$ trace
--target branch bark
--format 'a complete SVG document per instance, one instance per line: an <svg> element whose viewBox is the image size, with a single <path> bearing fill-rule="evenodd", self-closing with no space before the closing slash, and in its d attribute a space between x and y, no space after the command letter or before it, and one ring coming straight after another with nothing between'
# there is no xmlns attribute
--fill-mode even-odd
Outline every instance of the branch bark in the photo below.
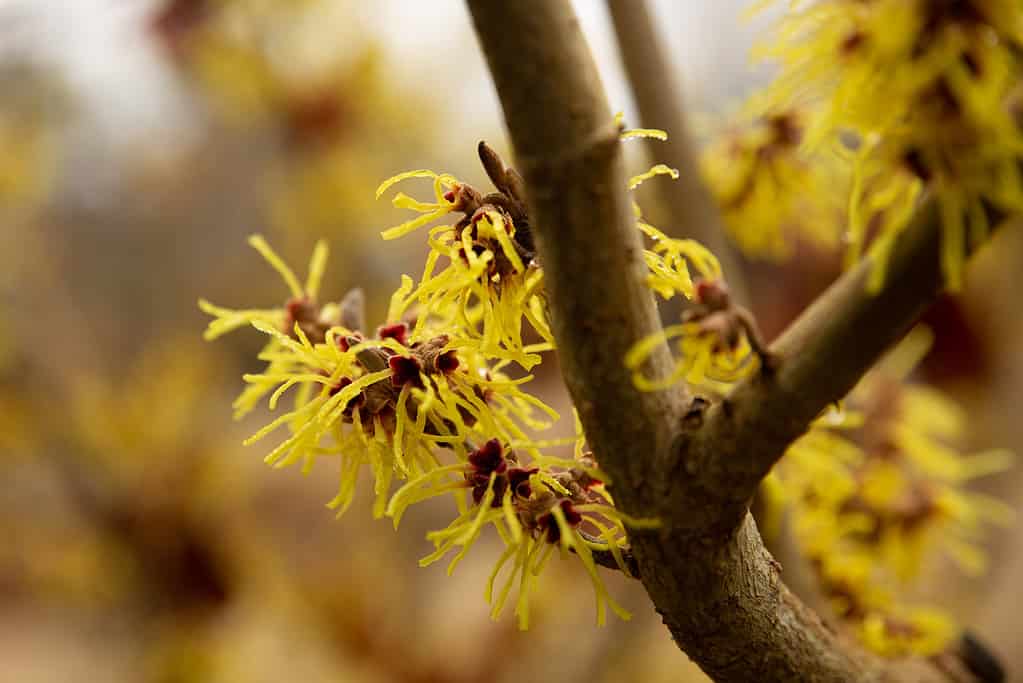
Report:
<svg viewBox="0 0 1023 683"><path fill-rule="evenodd" d="M655 303L644 283L641 237L635 227L618 137L602 86L576 18L566 2L470 0L469 6L499 94L516 155L516 167L525 178L531 223L544 227L537 236L556 340L564 351L560 357L565 377L591 443L621 446L618 477L638 486L649 478L649 455L667 450L675 436L674 425L686 398L682 389L652 393L636 390L623 363L624 354L635 342L661 329ZM673 361L664 344L652 356L650 374L669 372Z"/></svg>
<svg viewBox="0 0 1023 683"><path fill-rule="evenodd" d="M622 361L631 344L659 329L653 295L645 288L641 241L632 216L617 136L599 77L568 0L468 0L475 27L498 91L520 169L526 181L530 224L537 227L538 245L564 377L594 453L610 478L617 504L628 514L661 518L661 529L629 534L641 580L679 646L716 681L906 681L923 682L956 680L925 661L882 662L842 639L788 591L779 578L780 568L766 551L746 507L746 483L754 481L756 468L739 467L714 456L714 438L728 438L736 460L749 459L733 448L765 438L775 445L795 438L818 411L802 399L791 414L759 412L748 402L765 391L756 383L802 388L812 376L836 392L851 385L924 305L938 285L934 231L919 220L895 249L893 272L922 279L879 300L864 297L862 268L846 278L809 313L811 321L795 327L778 349L786 360L797 350L835 359L841 348L854 359L834 380L825 361L785 360L776 378L763 377L743 387L730 402L712 407L706 415L682 390L638 392ZM896 326L862 347L849 335L863 325ZM663 344L652 357L653 372L664 372L671 360ZM849 324L829 320L852 301Z"/></svg>
<svg viewBox="0 0 1023 683"><path fill-rule="evenodd" d="M866 282L876 261L869 256L829 287L770 347L776 363L737 385L727 398L709 408L704 425L694 434L686 452L687 466L699 471L709 488L729 494L721 503L724 516L741 517L758 485L791 444L827 406L843 398L888 348L903 336L946 287L940 264L941 225L935 201L926 201L896 243L885 266L885 283L875 295L867 291ZM1000 217L992 215L992 225L999 225Z"/></svg>

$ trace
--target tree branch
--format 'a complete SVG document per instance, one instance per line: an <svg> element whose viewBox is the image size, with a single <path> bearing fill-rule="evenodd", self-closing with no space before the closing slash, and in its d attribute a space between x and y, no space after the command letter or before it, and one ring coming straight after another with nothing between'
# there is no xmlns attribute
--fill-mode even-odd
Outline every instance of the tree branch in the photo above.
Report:
<svg viewBox="0 0 1023 683"><path fill-rule="evenodd" d="M776 363L738 385L725 400L710 407L703 427L695 434L686 454L687 465L702 473L707 487L729 494L724 502L733 517L741 517L758 485L789 446L827 406L843 398L888 348L902 337L945 288L939 252L942 239L940 218L934 201L927 201L897 240L885 267L885 285L874 295L865 286L876 260L869 256L829 287L770 347ZM1000 217L992 215L992 225L998 225Z"/></svg>
<svg viewBox="0 0 1023 683"><path fill-rule="evenodd" d="M640 237L632 215L617 136L599 77L568 0L468 0L475 27L496 85L527 192L530 224L535 227L563 374L591 446L609 479L618 506L634 516L657 516L663 524L655 531L631 532L630 539L643 584L679 646L715 680L789 683L794 680L831 682L901 680L926 683L951 680L925 661L882 662L843 640L787 590L778 577L780 568L765 550L751 517L720 502L736 497L714 487L730 483L728 476L701 476L698 466L726 469L709 455L711 429L726 417L718 406L707 415L695 407L688 413L684 391L638 392L622 360L633 343L659 329L653 297L645 286ZM919 288L912 286L913 294L891 294L905 308L919 311ZM663 344L653 355L654 372L664 372L672 360ZM732 427L733 444L757 439L754 433L739 435ZM768 425L769 429L795 437L799 430ZM831 370L821 364L802 372ZM699 458L686 457L696 444ZM854 351L866 364L868 352Z"/></svg>
<svg viewBox="0 0 1023 683"><path fill-rule="evenodd" d="M651 185L667 215L666 221L655 213L653 223L671 235L696 239L712 251L719 259L733 295L740 302L748 304L750 300L740 262L726 235L723 222L715 200L700 176L697 152L694 148L674 72L645 0L608 0L608 5L624 67L641 116L641 125L663 129L670 133L666 142L644 141L652 158L660 160L681 171L676 183L658 183ZM678 234L683 227L686 234Z"/></svg>
<svg viewBox="0 0 1023 683"><path fill-rule="evenodd" d="M639 488L649 478L649 454L666 451L675 435L674 422L684 403L684 390L641 392L634 387L623 361L627 349L661 328L654 300L644 281L643 249L632 211L616 128L602 86L576 19L567 2L469 0L469 6L501 100L516 155L516 167L525 178L531 225L541 226L537 239L563 372L591 444L601 444L604 453L616 453L617 479ZM664 344L652 356L650 374L669 373L673 360Z"/></svg>

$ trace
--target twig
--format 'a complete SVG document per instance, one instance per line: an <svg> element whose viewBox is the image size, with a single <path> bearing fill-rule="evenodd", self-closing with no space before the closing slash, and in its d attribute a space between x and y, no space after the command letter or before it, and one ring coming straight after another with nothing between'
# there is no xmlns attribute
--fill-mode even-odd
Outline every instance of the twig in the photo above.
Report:
<svg viewBox="0 0 1023 683"><path fill-rule="evenodd" d="M885 284L877 294L868 292L865 284L875 263L870 256L831 285L769 348L775 364L738 385L724 401L711 407L685 455L689 467L701 472L707 486L727 493L732 516L740 516L759 483L788 447L828 405L843 398L888 348L898 341L945 288L939 254L942 230L935 202L928 200L896 242L885 266Z"/></svg>
<svg viewBox="0 0 1023 683"><path fill-rule="evenodd" d="M673 75L674 71L645 0L608 0L608 6L624 67L640 113L642 125L668 130L669 136L666 142L646 141L651 157L681 170L677 182L650 184L667 214L666 220L654 220L656 224L672 236L693 238L707 246L718 257L733 295L740 303L749 305L750 299L741 262L726 236L723 221L714 198L700 176L696 150L693 145L679 87Z"/></svg>
<svg viewBox="0 0 1023 683"><path fill-rule="evenodd" d="M686 399L683 389L649 393L636 390L623 361L626 351L642 338L661 330L653 297L645 285L640 236L635 223L615 126L600 81L574 15L564 2L527 1L510 3L470 0L469 5L500 96L516 154L516 167L525 179L531 224L553 228L537 235L554 332L560 344L562 369L591 444L624 443L622 462L632 467L631 482L644 482L650 466L645 457L630 460L625 454L645 447L650 454L666 447L674 436L673 416L680 415ZM648 375L664 376L674 364L665 344L652 353Z"/></svg>

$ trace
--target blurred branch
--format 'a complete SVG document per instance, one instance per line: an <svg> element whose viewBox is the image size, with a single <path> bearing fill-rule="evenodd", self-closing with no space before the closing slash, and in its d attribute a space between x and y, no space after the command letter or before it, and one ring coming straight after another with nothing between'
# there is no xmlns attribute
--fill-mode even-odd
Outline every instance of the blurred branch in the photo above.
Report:
<svg viewBox="0 0 1023 683"><path fill-rule="evenodd" d="M712 443L682 424L688 397L684 391L638 392L621 362L632 343L659 329L653 297L644 284L640 237L632 217L617 134L597 71L568 0L468 0L475 28L493 77L526 186L531 225L536 226L539 256L543 263L554 334L558 343L563 374L590 443L602 467L610 474L617 503L629 514L661 519L659 530L629 534L642 581L679 646L716 680L725 681L897 681L961 681L919 658L885 663L840 638L781 584L778 566L766 551L745 506L721 506L737 497L726 478L702 474L701 465L723 470L719 459L684 457L693 444L710 447ZM918 249L930 254L931 242L910 239L895 255L896 274L929 275L936 264L911 265ZM910 283L902 295L893 290L882 302L903 307L905 315L921 310L928 287ZM844 346L863 368L900 330L883 335L866 351ZM792 424L768 425L764 439L793 438L807 425L794 419ZM671 359L664 344L652 356L655 371L664 370ZM712 408L710 427L727 418L728 403ZM849 381L827 380L828 367L816 365L822 381L836 387ZM752 432L732 436L732 444L755 440L759 434ZM858 269L859 307L868 309ZM700 412L684 420L688 426L705 420Z"/></svg>
<svg viewBox="0 0 1023 683"><path fill-rule="evenodd" d="M697 152L694 147L674 69L667 55L645 0L608 0L608 5L625 70L641 116L641 125L664 129L669 133L665 142L647 140L643 141L652 156L681 171L677 182L651 184L660 204L667 212L667 220L655 221L671 235L695 239L713 251L720 261L733 295L743 304L748 304L750 300L741 262L726 235L722 218L715 199L701 178Z"/></svg>

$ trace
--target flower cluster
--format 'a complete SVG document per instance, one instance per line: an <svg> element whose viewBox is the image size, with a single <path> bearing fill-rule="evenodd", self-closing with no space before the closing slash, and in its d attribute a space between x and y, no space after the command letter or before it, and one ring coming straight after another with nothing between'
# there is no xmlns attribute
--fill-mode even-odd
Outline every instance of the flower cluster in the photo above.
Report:
<svg viewBox="0 0 1023 683"><path fill-rule="evenodd" d="M854 156L854 172L849 202L849 240L852 258L859 255L872 237L880 264L926 189L937 197L943 228L942 265L951 287L960 287L967 242L982 239L989 228L990 209L1009 212L1023 208L1023 177L1018 170L1023 140L1019 124L1019 76L1023 62L1023 6L1013 0L947 2L943 0L828 0L792 3L780 27L778 43L762 52L781 63L781 74L765 94L765 100L774 111L788 111L797 106L809 112L804 143L810 150L826 144L844 146ZM870 287L879 287L884 277L883 268L876 268Z"/></svg>
<svg viewBox="0 0 1023 683"><path fill-rule="evenodd" d="M629 570L623 554L627 546L625 525L638 528L654 525L649 521L631 519L616 509L590 453L571 461L542 456L526 465L498 439L491 439L469 454L466 462L413 479L395 494L388 509L397 526L406 508L412 503L460 489L469 489L473 506L460 506L460 515L445 528L427 534L436 549L419 563L426 567L458 549L447 567L450 574L488 526L494 526L505 547L488 580L485 596L496 619L507 602L512 587L519 584L515 611L521 628L529 627L529 597L532 585L555 549L576 555L586 569L595 591L598 624L604 624L607 607L621 618L628 619L630 614L610 597L598 572L598 554L609 557L608 562L627 574ZM503 570L504 576L499 591L494 591Z"/></svg>
<svg viewBox="0 0 1023 683"><path fill-rule="evenodd" d="M577 419L576 436L568 440L533 441L529 433L549 427L559 416L539 399L521 389L531 376L512 379L501 370L516 359L526 366L534 349L524 348L520 339L502 338L503 345L486 343L490 318L462 307L459 315L448 316L451 300L425 298L414 319L404 319L397 313L411 290L405 285L395 294L391 320L371 334L366 332L360 290L352 290L339 303L319 303L319 291L327 256L325 244L316 245L304 285L261 236L249 240L286 282L291 295L281 309L229 310L200 300L200 307L214 317L205 333L209 340L248 324L270 337L259 358L269 363L263 372L243 376L248 386L236 402L236 416L243 416L268 394L271 411L293 387L294 405L245 441L250 444L284 428L289 433L265 456L268 463L280 467L301 461L307 473L317 458L330 455L340 461L340 489L329 505L342 515L354 501L359 472L368 467L374 482L374 515L390 515L396 526L410 505L440 496L453 498L457 518L445 529L429 534L436 551L422 561L426 565L460 547L448 570L452 570L486 528L492 526L507 545L494 570L487 592L496 619L515 584L519 587L516 609L521 627L528 626L530 586L556 548L581 560L596 593L598 622L603 623L607 607L623 618L629 616L608 594L596 568L598 563L628 571L626 525L650 525L649 521L631 520L616 509L591 454L584 453L584 438ZM476 311L496 311L495 300L510 290L499 286L525 272L526 245L493 235L493 228L516 219L525 226L524 209L510 205L499 210L491 203L486 211L464 221L468 256L456 256L464 266L488 252L497 277L477 294ZM575 457L565 458L547 454L546 448L574 443ZM492 586L505 567L508 573L495 596ZM461 197L472 197L472 190L458 185ZM395 480L408 480L396 492L392 490Z"/></svg>
<svg viewBox="0 0 1023 683"><path fill-rule="evenodd" d="M428 229L429 256L419 283L406 275L392 297L386 324L371 335L366 332L360 290L351 291L341 302L321 304L318 297L326 259L326 246L316 245L305 286L260 236L249 240L287 283L291 296L281 309L234 311L200 301L200 307L214 317L206 333L208 340L249 324L270 337L259 357L269 364L264 372L243 377L249 386L234 404L239 418L269 393L270 410L294 387L294 406L253 435L249 444L285 427L290 432L265 458L279 467L302 461L307 472L318 456L338 456L341 473L339 492L330 505L341 514L353 503L358 472L366 465L375 481L374 514L392 516L396 526L412 504L439 497L452 498L457 516L450 525L427 536L436 548L421 564L429 564L456 550L448 569L452 571L486 529L492 526L506 546L488 582L487 595L496 618L517 584L516 614L522 627L528 626L530 587L556 548L579 559L594 586L598 622L603 624L608 607L623 619L629 616L606 592L597 564L629 571L627 527L651 526L652 520L632 520L615 508L576 418L576 436L567 440L536 440L533 434L550 426L559 416L545 404L522 388L532 376L510 378L512 363L527 371L541 361L540 353L554 348L543 297L543 275L537 260L520 176L483 142L477 152L496 191L486 194L448 175L422 170L398 174L379 185L377 198L399 182L421 177L433 181L433 201L421 201L399 192L392 204L420 214L382 233L384 239L398 238L456 213L456 222ZM714 257L696 243L664 240L646 254L652 286L668 298L678 289L691 296L703 290L689 278L686 257L703 273L721 274ZM659 164L629 180L630 189L657 175L678 176L676 171ZM711 330L721 313L711 306L702 319L686 323ZM661 131L623 130L622 138L665 137ZM549 448L574 443L574 458L550 455ZM661 233L643 222L642 229L656 239ZM395 479L407 482L391 494Z"/></svg>
<svg viewBox="0 0 1023 683"><path fill-rule="evenodd" d="M647 285L666 300L680 294L691 303L683 313L681 323L669 326L635 344L625 357L625 366L633 371L633 381L638 388L645 391L660 390L682 381L712 390L723 391L732 383L754 371L767 355L754 319L746 309L735 304L730 295L719 262L709 250L693 240L670 238L652 226L640 220L637 226L652 242L652 248L643 252L648 269ZM665 342L677 339L679 354L672 372L664 377L651 379L644 374L643 365L655 349Z"/></svg>
<svg viewBox="0 0 1023 683"><path fill-rule="evenodd" d="M816 421L810 432L795 442L764 484L774 514L785 505L801 552L808 558L836 613L854 627L864 644L883 655L932 654L942 650L957 633L951 616L925 604L915 604L905 598L907 584L935 565L936 558L945 555L970 574L984 570L984 557L977 545L987 524L1006 522L1011 512L999 502L963 489L966 481L1007 468L1010 456L999 450L964 457L951 444L962 435L965 417L956 405L934 390L901 382L929 343L927 332L917 331L859 385L842 408L832 410Z"/></svg>
<svg viewBox="0 0 1023 683"><path fill-rule="evenodd" d="M360 466L369 465L376 481L376 514L383 514L392 476L416 476L440 466L434 450L441 446L465 457L465 443L495 433L511 438L524 438L524 427L544 426L534 414L538 408L556 419L556 412L518 388L524 380L512 380L485 365L474 349L445 334L424 333L421 339L412 339L408 323L400 321L381 326L371 338L362 331L361 292L354 290L339 304L320 305L316 299L327 251L322 244L315 249L307 285L303 289L292 272L259 236L250 240L290 285L292 296L283 309L233 311L200 301L203 310L215 316L206 333L209 339L248 323L271 338L259 357L269 363L264 372L243 377L249 385L236 402L236 416L244 415L267 393L271 410L288 390L297 386L294 407L251 436L249 444L286 425L292 433L266 456L267 462L283 466L302 460L307 471L318 456L331 453L342 458L340 491L331 505L343 513L351 503Z"/></svg>
<svg viewBox="0 0 1023 683"><path fill-rule="evenodd" d="M731 127L714 142L701 157L701 170L720 207L727 229L746 254L778 259L790 256L794 242L801 239L826 247L836 245L838 235L836 227L844 207L838 190L846 184L840 172L842 158L831 150L811 154L802 144L804 123L798 111L790 110L749 116L749 121Z"/></svg>
<svg viewBox="0 0 1023 683"><path fill-rule="evenodd" d="M384 239L398 238L454 212L462 214L458 222L429 230L430 253L418 287L408 277L393 298L388 317L398 318L418 306L415 334L430 323L443 327L457 326L483 355L518 363L527 370L541 361L538 353L555 348L542 300L542 271L534 260L535 250L526 212L522 180L513 169L507 169L494 151L481 141L478 153L497 191L486 195L449 175L440 175L428 170L406 172L385 180L377 189L378 198L396 183L412 178L432 178L435 201L422 202L400 192L391 200L396 207L410 209L422 215L382 232ZM523 319L540 339L532 344L523 343Z"/></svg>

